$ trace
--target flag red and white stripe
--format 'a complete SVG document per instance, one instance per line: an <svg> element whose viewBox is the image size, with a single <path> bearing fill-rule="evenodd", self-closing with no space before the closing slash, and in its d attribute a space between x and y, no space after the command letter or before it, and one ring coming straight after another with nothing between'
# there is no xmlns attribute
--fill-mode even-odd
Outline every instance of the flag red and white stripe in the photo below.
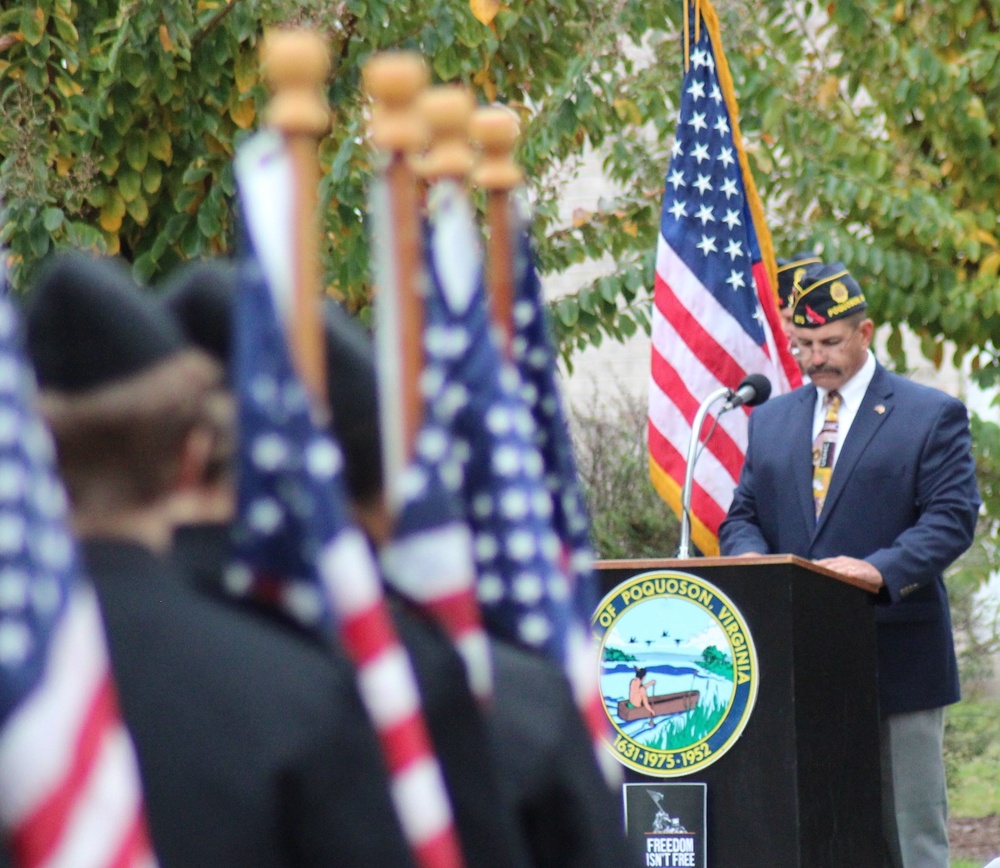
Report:
<svg viewBox="0 0 1000 868"><path fill-rule="evenodd" d="M436 621L451 640L463 660L470 689L480 702L488 702L493 695L493 679L489 646L475 593L475 572L471 533L463 521L445 521L438 525L396 535L382 550L380 559L387 581Z"/></svg>
<svg viewBox="0 0 1000 868"><path fill-rule="evenodd" d="M8 718L0 735L0 809L14 863L19 866L155 866L147 833L138 770L131 739L119 717L116 696L103 643L103 631L95 597L91 588L79 585L73 589L66 610L51 635L45 669L36 687Z"/></svg>
<svg viewBox="0 0 1000 868"><path fill-rule="evenodd" d="M66 495L57 475L53 442L35 408L35 385L20 343L16 312L5 295L0 300L0 528L0 822L10 855L18 868L109 866L124 868L156 865L147 832L139 772L130 736L120 718L101 618L93 588L80 579L75 547L69 532Z"/></svg>
<svg viewBox="0 0 1000 868"><path fill-rule="evenodd" d="M339 638L357 668L357 681L361 697L375 727L389 772L391 793L406 839L411 843L418 868L459 868L463 865L448 795L424 720L414 672L408 655L398 639L366 541L358 530L346 527L322 552L318 571L337 614Z"/></svg>

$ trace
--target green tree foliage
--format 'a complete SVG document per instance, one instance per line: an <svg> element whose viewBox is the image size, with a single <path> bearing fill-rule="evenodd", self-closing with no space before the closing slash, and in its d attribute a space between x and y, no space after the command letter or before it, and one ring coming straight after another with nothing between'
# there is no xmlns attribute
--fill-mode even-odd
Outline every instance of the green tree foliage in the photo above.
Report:
<svg viewBox="0 0 1000 868"><path fill-rule="evenodd" d="M603 559L659 558L673 557L676 553L680 534L679 522L650 483L648 448L646 440L646 405L623 391L610 407L595 405L587 408L576 408L572 418L578 470L591 513L591 536L596 556Z"/></svg>
<svg viewBox="0 0 1000 868"><path fill-rule="evenodd" d="M960 672L965 692L973 696L983 681L992 675L997 654L1000 650L1000 604L983 600L980 591L983 581L1000 569L1000 425L973 417L972 427L979 485L984 507L979 519L975 538L971 547L949 572L947 583L958 650Z"/></svg>
<svg viewBox="0 0 1000 868"><path fill-rule="evenodd" d="M615 255L634 245L637 224L655 224L657 181L641 211L610 210L573 227L560 224L556 202L563 178L583 148L629 138L647 111L618 97L636 66L620 49L666 23L662 7L637 7L614 0L516 0L502 7L488 25L478 21L466 0L300 2L97 0L37 0L6 5L0 16L0 151L5 217L0 238L11 250L14 285L25 287L36 264L53 246L82 246L127 257L141 280L157 279L183 259L230 250L234 236L232 155L241 138L261 123L267 100L258 70L257 49L264 27L288 24L313 25L329 38L334 63L329 95L334 129L321 143L324 242L329 288L355 309L364 308L370 291L365 230L366 184L371 172L359 71L364 61L381 48L413 48L428 58L435 80L468 83L482 102L502 101L522 115L524 135L519 156L533 182L542 268L555 272L590 256L598 246ZM618 285L585 289L571 311L562 308L560 321L580 345L604 332L625 336L647 321L645 310L617 313L622 300L643 294L647 276L631 266ZM639 147L631 147L632 159L647 160Z"/></svg>
<svg viewBox="0 0 1000 868"><path fill-rule="evenodd" d="M229 163L237 136L257 121L258 71L251 48L259 26L246 5L130 2L72 2L68 0L8 4L0 17L2 101L0 144L5 220L0 237L13 253L13 280L23 286L37 262L54 246L86 247L127 257L141 280L158 275L181 260L225 249L231 226L230 201L234 187Z"/></svg>
<svg viewBox="0 0 1000 868"><path fill-rule="evenodd" d="M731 680L733 679L733 665L731 660L728 655L718 649L716 646L712 645L703 650L700 665L707 670L716 674L721 675Z"/></svg>
<svg viewBox="0 0 1000 868"><path fill-rule="evenodd" d="M526 171L537 216L534 231L542 270L551 275L590 258L611 257L614 270L555 303L554 320L564 352L646 329L660 201L680 87L679 0L473 0L473 6L498 9L489 25L477 20L467 0L230 0L36 0L13 2L0 11L0 187L7 209L0 239L12 250L15 283L24 287L35 263L55 245L87 246L129 257L139 278L157 278L179 261L233 246L231 153L242 136L259 124L267 98L259 79L256 48L265 25L311 24L329 37L335 66L329 92L335 125L322 144L324 245L330 288L356 310L365 307L370 287L365 229L365 184L371 170L359 84L361 64L380 48L415 48L429 59L435 80L466 82L482 102L503 101L522 115L524 137L518 155ZM930 358L940 359L943 339L954 339L960 351L980 347L984 379L998 375L1000 154L996 126L1000 113L1000 7L995 0L804 2L781 0L715 0L741 107L743 132L779 253L810 243L844 262L864 281L877 320L916 329ZM586 153L596 153L620 191L591 212L561 215L558 195Z"/></svg>
<svg viewBox="0 0 1000 868"><path fill-rule="evenodd" d="M800 242L821 245L825 257L841 259L863 281L876 322L910 325L922 338L924 355L941 363L945 338L956 342L960 356L973 347L987 350L985 376L996 378L1000 329L1000 242L998 222L1000 199L1000 7L996 0L960 0L924 3L859 0L849 3L788 3L766 0L742 20L742 33L729 44L739 48L739 84L745 126L754 131L755 164L762 192L771 210L777 250L790 249ZM899 331L891 343L895 355L902 355Z"/></svg>

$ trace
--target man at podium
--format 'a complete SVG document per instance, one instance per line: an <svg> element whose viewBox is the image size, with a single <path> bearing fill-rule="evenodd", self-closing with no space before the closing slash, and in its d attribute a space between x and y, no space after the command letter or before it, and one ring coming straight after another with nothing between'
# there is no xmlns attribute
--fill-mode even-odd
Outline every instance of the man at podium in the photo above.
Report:
<svg viewBox="0 0 1000 868"><path fill-rule="evenodd" d="M861 288L841 263L810 265L794 304L793 321L802 364L812 383L762 405L751 413L746 459L731 508L719 532L724 555L791 553L865 581L878 590L876 613L883 780L883 826L891 865L948 868L946 789L942 750L945 706L959 700L957 667L943 571L971 544L980 503L966 409L959 401L884 370L869 349L874 329Z"/></svg>

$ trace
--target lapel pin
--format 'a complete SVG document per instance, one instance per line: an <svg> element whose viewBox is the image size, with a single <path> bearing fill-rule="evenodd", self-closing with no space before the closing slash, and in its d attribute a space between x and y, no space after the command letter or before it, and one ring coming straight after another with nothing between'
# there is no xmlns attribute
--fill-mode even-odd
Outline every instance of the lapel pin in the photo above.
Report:
<svg viewBox="0 0 1000 868"><path fill-rule="evenodd" d="M878 414L881 415L885 413L886 409L885 405L879 404L874 407L874 411Z"/></svg>

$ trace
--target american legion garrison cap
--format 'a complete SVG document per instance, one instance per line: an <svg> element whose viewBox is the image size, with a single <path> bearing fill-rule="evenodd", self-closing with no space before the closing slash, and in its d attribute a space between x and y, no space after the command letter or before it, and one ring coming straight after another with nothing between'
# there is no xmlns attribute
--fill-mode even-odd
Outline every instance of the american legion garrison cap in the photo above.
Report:
<svg viewBox="0 0 1000 868"><path fill-rule="evenodd" d="M807 267L813 265L822 264L822 260L814 254L806 251L795 254L791 259L778 258L777 263L778 305L780 310L794 305L794 297L801 289L801 282L806 273Z"/></svg>
<svg viewBox="0 0 1000 868"><path fill-rule="evenodd" d="M868 307L860 286L841 262L808 266L794 303L793 322L796 326L808 328L818 327L863 311Z"/></svg>
<svg viewBox="0 0 1000 868"><path fill-rule="evenodd" d="M184 349L183 336L171 319L142 291L123 262L108 258L94 258L81 252L57 254L44 268L33 288L25 315L27 349L33 363L40 388L74 393L84 392L137 375Z"/></svg>

